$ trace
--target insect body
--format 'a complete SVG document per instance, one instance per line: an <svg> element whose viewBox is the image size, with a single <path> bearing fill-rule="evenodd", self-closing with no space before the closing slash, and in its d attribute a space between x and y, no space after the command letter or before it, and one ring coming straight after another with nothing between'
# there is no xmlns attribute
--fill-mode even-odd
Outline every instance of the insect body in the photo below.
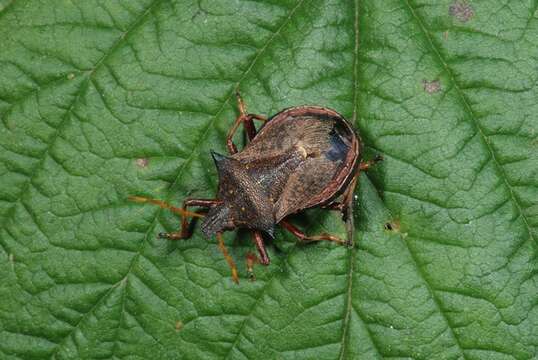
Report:
<svg viewBox="0 0 538 360"><path fill-rule="evenodd" d="M268 119L261 116L247 113L244 104L238 94L238 101L240 114L227 136L227 147L230 154L226 156L212 152L219 176L217 199L190 199L185 201L182 209L174 208L157 200L135 197L131 200L144 202L149 201L176 211L182 215L181 231L172 233L161 233L160 237L171 239L190 237L188 216L201 216L186 211L186 207L202 207L210 208L201 225L202 233L209 238L216 234L222 249L223 245L220 235L223 231L238 228L250 229L260 257L259 262L266 265L270 262L266 251L262 234L273 237L275 225L281 225L302 240L307 241L327 240L344 243L340 238L330 235L307 236L285 219L290 215L317 206L340 211L352 230L352 216L351 212L352 196L360 170L365 169L375 161L360 163L360 139L351 126L342 116L333 110L315 106L303 106L286 109ZM241 123L244 127L250 142L239 153L232 139ZM257 133L253 120L259 120L265 122ZM348 231L347 243L352 244L352 231ZM227 256L228 261L236 274L234 262Z"/></svg>

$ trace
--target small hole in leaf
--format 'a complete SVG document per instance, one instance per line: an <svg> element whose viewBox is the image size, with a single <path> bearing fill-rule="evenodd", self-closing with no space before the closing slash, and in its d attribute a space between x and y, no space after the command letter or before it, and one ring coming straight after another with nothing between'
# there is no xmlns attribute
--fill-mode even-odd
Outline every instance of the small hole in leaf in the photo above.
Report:
<svg viewBox="0 0 538 360"><path fill-rule="evenodd" d="M386 222L384 225L384 229L388 231L395 232L399 232L400 230L400 225L399 220L391 220L393 221Z"/></svg>

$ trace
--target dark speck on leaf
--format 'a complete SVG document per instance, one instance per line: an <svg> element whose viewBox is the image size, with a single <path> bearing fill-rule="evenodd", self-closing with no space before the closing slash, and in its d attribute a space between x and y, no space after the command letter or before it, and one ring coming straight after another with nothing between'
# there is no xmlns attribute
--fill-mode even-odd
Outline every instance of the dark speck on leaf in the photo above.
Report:
<svg viewBox="0 0 538 360"><path fill-rule="evenodd" d="M386 222L384 225L385 230L396 232L399 232L400 228L400 224L398 220L391 220L393 221Z"/></svg>
<svg viewBox="0 0 538 360"><path fill-rule="evenodd" d="M464 23L471 19L474 15L474 10L468 2L464 0L456 0L449 6L449 14Z"/></svg>
<svg viewBox="0 0 538 360"><path fill-rule="evenodd" d="M136 165L137 165L142 168L144 168L148 166L149 162L149 160L145 158L140 158L136 160Z"/></svg>
<svg viewBox="0 0 538 360"><path fill-rule="evenodd" d="M427 81L429 80L424 79L422 82L424 90L425 91L430 94L436 93L440 91L441 89L441 85L439 80Z"/></svg>

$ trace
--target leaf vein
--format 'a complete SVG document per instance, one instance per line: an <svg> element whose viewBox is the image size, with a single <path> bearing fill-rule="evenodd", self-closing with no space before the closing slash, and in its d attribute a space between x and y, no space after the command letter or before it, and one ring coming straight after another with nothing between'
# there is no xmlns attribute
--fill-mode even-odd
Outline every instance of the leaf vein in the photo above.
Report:
<svg viewBox="0 0 538 360"><path fill-rule="evenodd" d="M445 70L455 89L458 96L462 102L465 109L481 137L482 141L492 158L500 178L502 179L509 192L511 200L520 214L529 237L536 242L538 242L534 237L530 224L524 212L520 203L514 193L513 188L509 181L503 168L497 158L497 155L482 127L479 122L475 113L468 100L464 94L461 86L456 79L454 73L442 55L438 47L433 40L423 20L411 4L411 0L403 0L413 18L419 26L423 35L435 56Z"/></svg>

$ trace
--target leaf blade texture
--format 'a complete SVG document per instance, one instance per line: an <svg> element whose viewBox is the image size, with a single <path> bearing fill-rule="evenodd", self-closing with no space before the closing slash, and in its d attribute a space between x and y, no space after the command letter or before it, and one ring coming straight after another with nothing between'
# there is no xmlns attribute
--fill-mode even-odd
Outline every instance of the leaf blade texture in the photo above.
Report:
<svg viewBox="0 0 538 360"><path fill-rule="evenodd" d="M176 359L384 359L532 359L537 357L538 335L538 127L537 83L538 9L536 2L454 1L281 1L259 2L139 0L125 1L0 1L0 184L0 355L7 359L151 358ZM156 238L157 232L177 229L178 218L160 209L126 202L127 195L151 196L179 204L186 197L213 197L217 181L209 150L225 151L224 138L236 114L234 90L240 88L251 112L271 115L286 107L309 103L334 108L353 122L362 135L367 158L382 153L386 161L360 179L355 208L356 246L351 250L331 244L299 244L282 231L268 247L273 264L256 268L257 282L247 282L243 257L252 247L246 234L227 233L226 240L244 278L239 286L234 285L215 241L206 241L197 230L190 241L167 242ZM310 233L331 232L344 236L345 230L338 216L317 209L296 220Z"/></svg>

